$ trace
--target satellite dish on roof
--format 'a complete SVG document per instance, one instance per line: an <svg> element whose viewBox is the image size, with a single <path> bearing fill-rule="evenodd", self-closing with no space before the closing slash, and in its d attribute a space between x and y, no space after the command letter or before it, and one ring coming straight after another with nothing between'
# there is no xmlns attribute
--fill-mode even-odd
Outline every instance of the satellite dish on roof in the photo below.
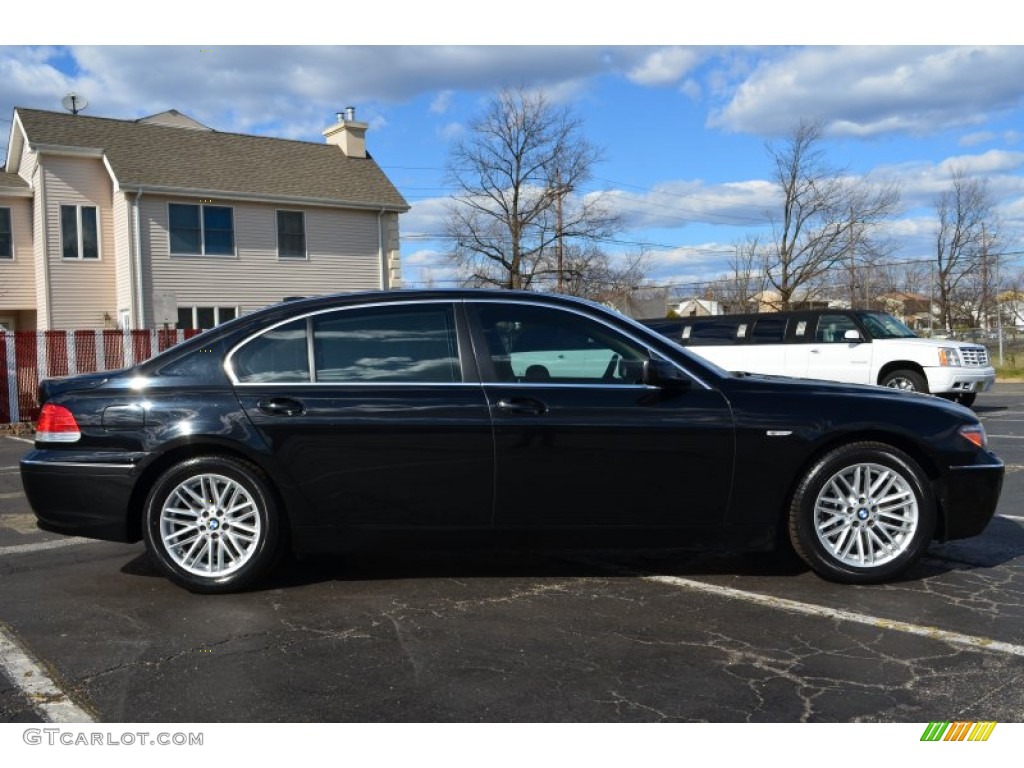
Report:
<svg viewBox="0 0 1024 768"><path fill-rule="evenodd" d="M73 114L77 114L88 106L88 102L86 98L72 92L67 94L61 101L62 106Z"/></svg>

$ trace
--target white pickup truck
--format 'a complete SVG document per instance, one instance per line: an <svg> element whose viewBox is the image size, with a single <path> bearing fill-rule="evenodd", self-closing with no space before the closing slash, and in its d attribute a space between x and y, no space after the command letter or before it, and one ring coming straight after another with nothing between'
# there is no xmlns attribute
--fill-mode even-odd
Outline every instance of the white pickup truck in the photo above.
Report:
<svg viewBox="0 0 1024 768"><path fill-rule="evenodd" d="M727 315L644 321L648 325L726 370L879 385L936 394L971 406L978 392L990 390L996 379L985 346L962 342L919 338L901 322L886 313L870 311L827 309L739 315Z"/></svg>

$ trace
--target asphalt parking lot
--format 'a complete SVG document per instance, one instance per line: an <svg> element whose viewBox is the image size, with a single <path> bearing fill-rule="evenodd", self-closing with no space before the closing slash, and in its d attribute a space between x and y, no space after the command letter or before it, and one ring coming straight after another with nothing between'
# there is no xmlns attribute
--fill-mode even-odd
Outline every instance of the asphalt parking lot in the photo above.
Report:
<svg viewBox="0 0 1024 768"><path fill-rule="evenodd" d="M925 722L945 720L1020 722L1024 716L1024 384L1002 384L974 405L1008 471L997 516L981 537L931 547L927 558L904 580L879 587L830 585L791 561L771 557L700 552L409 552L288 562L262 590L227 596L192 596L156 574L140 546L70 539L39 532L22 493L16 464L31 444L0 435L0 661L0 722L560 722L576 721L773 722Z"/></svg>

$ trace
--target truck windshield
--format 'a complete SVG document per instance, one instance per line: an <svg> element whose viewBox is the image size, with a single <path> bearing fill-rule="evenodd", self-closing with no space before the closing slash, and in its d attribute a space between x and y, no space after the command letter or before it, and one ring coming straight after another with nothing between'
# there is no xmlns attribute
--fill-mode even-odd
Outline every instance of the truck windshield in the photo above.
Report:
<svg viewBox="0 0 1024 768"><path fill-rule="evenodd" d="M869 335L874 339L911 338L915 338L916 334L900 321L890 315L879 312L863 313L860 318Z"/></svg>

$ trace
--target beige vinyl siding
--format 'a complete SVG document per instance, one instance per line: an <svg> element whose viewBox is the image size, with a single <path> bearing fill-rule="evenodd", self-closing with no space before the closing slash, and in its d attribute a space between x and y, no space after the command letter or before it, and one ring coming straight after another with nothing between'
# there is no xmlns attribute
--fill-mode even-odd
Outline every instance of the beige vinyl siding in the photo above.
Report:
<svg viewBox="0 0 1024 768"><path fill-rule="evenodd" d="M35 153L31 151L28 141L23 141L22 150L18 168L18 175L27 182L31 184L37 165L37 161Z"/></svg>
<svg viewBox="0 0 1024 768"><path fill-rule="evenodd" d="M120 191L113 194L113 206L112 210L114 239L115 277L115 310L127 309L131 310L133 293L131 263L132 203L128 196ZM115 314L115 320L119 320L119 316Z"/></svg>
<svg viewBox="0 0 1024 768"><path fill-rule="evenodd" d="M12 251L13 259L0 258L0 314L10 310L33 310L36 305L36 277L33 257L32 226L32 200L28 198L0 198L0 208L10 209L12 236Z"/></svg>
<svg viewBox="0 0 1024 768"><path fill-rule="evenodd" d="M116 312L116 293L113 215L110 178L100 160L53 156L45 156L41 164L46 192L45 202L46 232L45 243L50 283L51 329L79 329L104 328L105 314L113 317ZM100 259L62 259L60 209L61 204L96 206L98 215Z"/></svg>
<svg viewBox="0 0 1024 768"><path fill-rule="evenodd" d="M43 172L37 165L31 183L35 193L35 198L33 206L33 259L35 274L37 321L37 329L42 330L49 330L48 309L50 301L49 297L48 276L45 267L46 263L45 256L46 238L41 234L45 232L44 223L44 208L46 197L46 191Z"/></svg>
<svg viewBox="0 0 1024 768"><path fill-rule="evenodd" d="M376 212L320 208L300 208L257 203L215 200L213 204L232 207L236 256L189 256L169 255L168 202L199 204L197 200L143 196L142 207L144 238L143 251L150 253L152 282L146 289L146 321L152 323L152 296L155 291L173 291L178 306L233 306L245 313L292 296L303 296L380 288L381 280ZM277 251L276 212L280 210L304 210L308 259L279 259Z"/></svg>
<svg viewBox="0 0 1024 768"><path fill-rule="evenodd" d="M386 256L387 276L387 282L385 288L397 289L402 287L399 229L399 219L398 214L390 213L382 216L382 223L384 235L384 247Z"/></svg>

